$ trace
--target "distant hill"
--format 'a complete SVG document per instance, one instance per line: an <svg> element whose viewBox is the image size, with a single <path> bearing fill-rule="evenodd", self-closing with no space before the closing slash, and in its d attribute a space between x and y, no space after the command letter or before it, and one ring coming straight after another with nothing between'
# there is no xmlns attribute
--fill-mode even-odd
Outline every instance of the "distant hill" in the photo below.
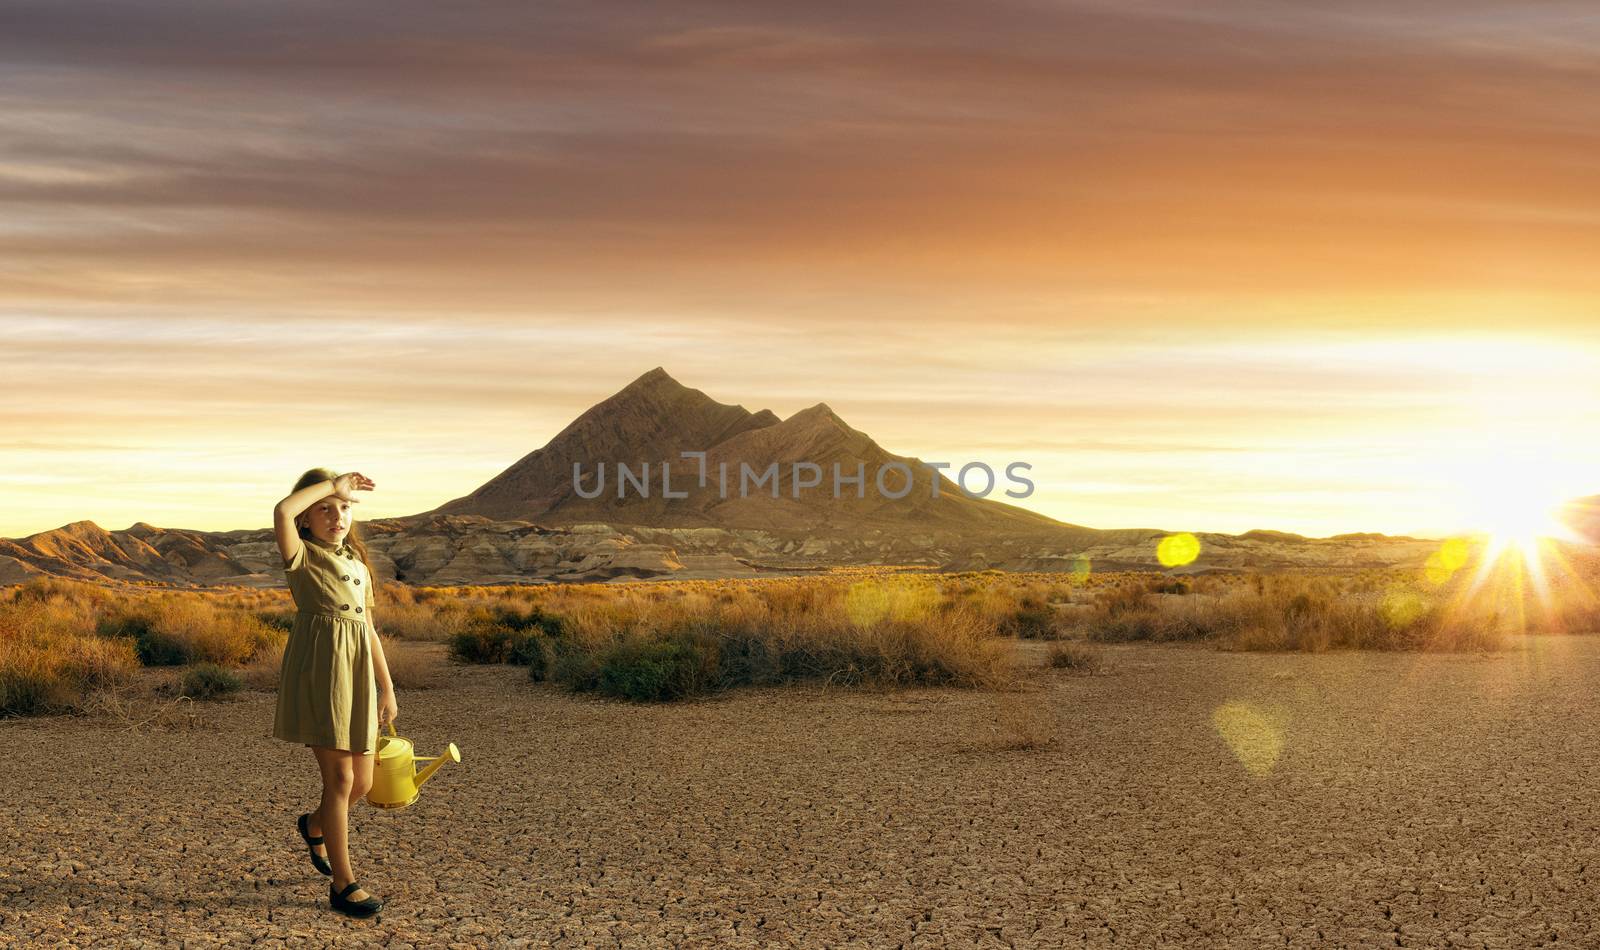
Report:
<svg viewBox="0 0 1600 950"><path fill-rule="evenodd" d="M159 528L140 521L122 531L108 531L87 519L18 539L0 539L0 584L20 583L34 576L57 576L88 580L110 580L135 582L224 583L252 571L229 555L227 539L238 532L219 533Z"/></svg>
<svg viewBox="0 0 1600 950"><path fill-rule="evenodd" d="M1303 541L1308 540L1305 536L1293 533L1264 529L1253 529L1238 536L1245 539L1277 541Z"/></svg>

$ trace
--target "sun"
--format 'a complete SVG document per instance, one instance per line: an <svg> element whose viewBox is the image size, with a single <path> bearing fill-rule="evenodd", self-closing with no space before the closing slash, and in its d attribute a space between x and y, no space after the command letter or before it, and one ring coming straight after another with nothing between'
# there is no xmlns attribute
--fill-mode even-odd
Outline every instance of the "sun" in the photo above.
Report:
<svg viewBox="0 0 1600 950"><path fill-rule="evenodd" d="M1523 632L1565 623L1562 605L1588 587L1573 565L1574 546L1586 540L1561 521L1576 499L1588 493L1582 487L1593 471L1562 454L1560 447L1538 446L1509 438L1495 443L1479 444L1470 456L1463 455L1445 469L1450 479L1443 487L1457 507L1456 521L1461 533L1444 541L1424 565L1424 575L1436 588L1451 585L1451 611L1478 612L1516 626ZM1455 585L1452 578L1463 577L1466 583ZM1476 561L1468 573L1458 573Z"/></svg>
<svg viewBox="0 0 1600 950"><path fill-rule="evenodd" d="M1498 546L1534 547L1541 539L1563 537L1568 531L1555 517L1555 511L1561 500L1527 496L1517 496L1514 490L1497 494L1483 503L1473 520L1472 528L1488 535Z"/></svg>
<svg viewBox="0 0 1600 950"><path fill-rule="evenodd" d="M1563 478L1561 471L1547 459L1510 450L1498 453L1487 453L1461 466L1455 477L1462 529L1487 538L1482 560L1485 568L1506 556L1518 556L1529 569L1538 571L1542 550L1554 540L1571 541L1581 540L1557 518L1557 511L1577 493Z"/></svg>

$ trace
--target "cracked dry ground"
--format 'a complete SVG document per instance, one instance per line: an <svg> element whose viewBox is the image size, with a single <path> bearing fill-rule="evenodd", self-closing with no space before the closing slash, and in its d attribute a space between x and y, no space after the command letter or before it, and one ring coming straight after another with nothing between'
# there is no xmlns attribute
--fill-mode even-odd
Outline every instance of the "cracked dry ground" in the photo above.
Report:
<svg viewBox="0 0 1600 950"><path fill-rule="evenodd" d="M1501 654L1229 654L1191 645L1110 647L1100 676L1043 669L1043 644L1016 644L1028 691L1005 694L931 688L873 694L809 686L748 690L688 705L636 706L578 697L526 681L518 668L457 668L446 689L402 692L399 726L429 755L453 739L463 751L409 809L381 814L363 803L353 817L356 874L389 902L378 921L350 921L328 911L326 880L309 867L292 822L317 799L310 753L270 738L271 693L203 706L207 728L127 731L108 719L6 721L0 931L6 943L544 946L1599 946L1595 730L1600 638L1530 638L1525 648ZM1046 748L1008 749L996 718L1023 709L1057 732Z"/></svg>

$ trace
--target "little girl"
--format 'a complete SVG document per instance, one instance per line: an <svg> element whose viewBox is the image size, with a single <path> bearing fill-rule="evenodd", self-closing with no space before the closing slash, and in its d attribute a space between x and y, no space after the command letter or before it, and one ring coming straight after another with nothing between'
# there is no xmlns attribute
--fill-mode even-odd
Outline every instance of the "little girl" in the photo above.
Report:
<svg viewBox="0 0 1600 950"><path fill-rule="evenodd" d="M273 736L312 747L324 785L318 810L298 817L297 826L318 871L331 876L330 901L331 908L353 916L369 917L381 910L382 902L364 891L354 877L348 856L348 812L371 787L379 725L397 718L398 709L386 660L371 616L375 598L373 571L353 519L354 490L374 490L375 483L356 471L339 475L318 467L299 477L293 492L274 507L274 528L297 613L283 656ZM318 854L326 834L328 855Z"/></svg>

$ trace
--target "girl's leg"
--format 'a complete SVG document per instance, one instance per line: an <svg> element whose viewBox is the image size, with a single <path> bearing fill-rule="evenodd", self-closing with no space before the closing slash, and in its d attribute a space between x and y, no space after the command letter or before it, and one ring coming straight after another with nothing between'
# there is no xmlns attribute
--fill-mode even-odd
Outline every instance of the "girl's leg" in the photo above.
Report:
<svg viewBox="0 0 1600 950"><path fill-rule="evenodd" d="M353 786L348 800L350 809L354 809L370 790L372 785L376 758L375 753L367 754L358 753L351 756L353 767Z"/></svg>
<svg viewBox="0 0 1600 950"><path fill-rule="evenodd" d="M314 746L313 751L317 759L323 782L321 805L312 820L312 833L322 832L326 840L329 861L333 869L332 886L338 892L355 880L349 857L348 844L348 812L355 788L355 759L360 755L346 750ZM369 896L364 889L359 889L346 897L359 901Z"/></svg>

